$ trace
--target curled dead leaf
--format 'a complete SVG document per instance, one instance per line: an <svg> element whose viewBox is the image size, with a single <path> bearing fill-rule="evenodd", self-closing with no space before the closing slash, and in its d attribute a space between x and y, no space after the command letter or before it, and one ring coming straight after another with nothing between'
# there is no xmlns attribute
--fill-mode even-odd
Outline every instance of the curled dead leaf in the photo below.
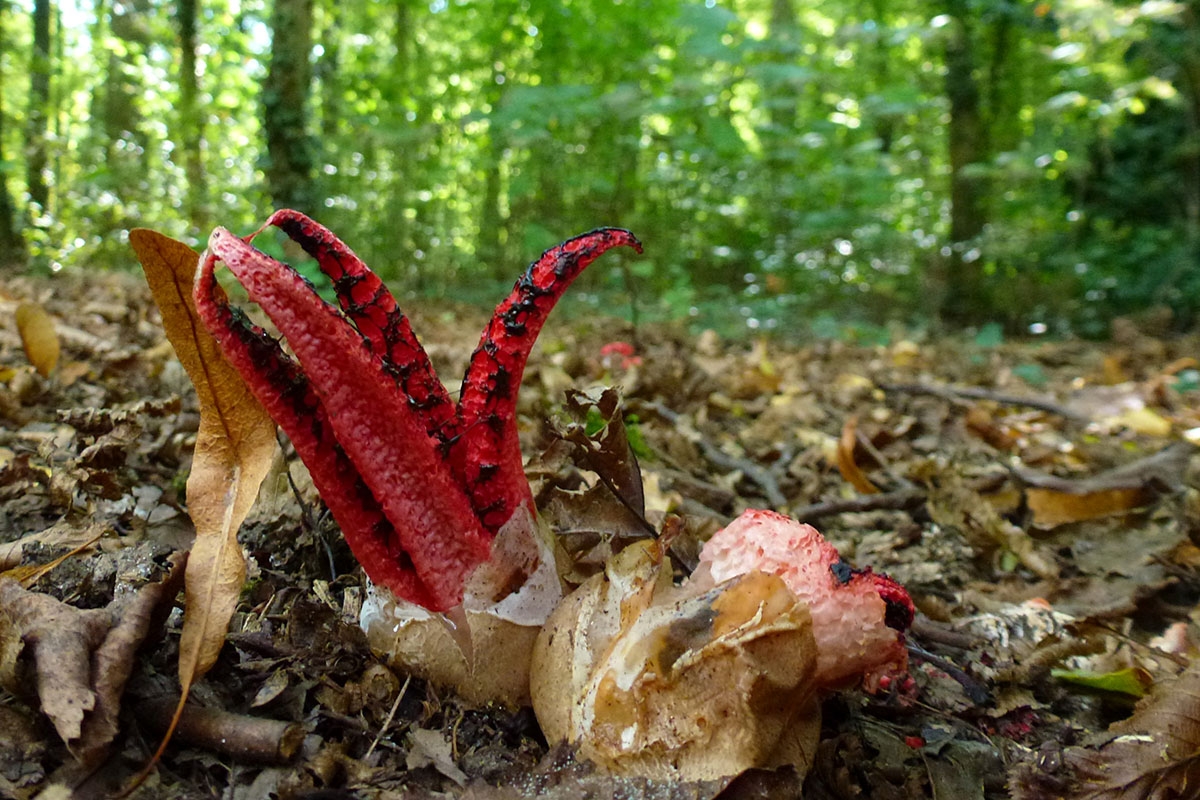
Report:
<svg viewBox="0 0 1200 800"><path fill-rule="evenodd" d="M78 609L52 597L25 589L13 578L0 575L0 685L21 694L25 677L31 675L42 709L73 753L87 766L101 763L118 729L120 699L132 670L136 651L148 634L155 610L161 602L174 596L182 556L171 560L171 570L160 580L142 585L134 591L118 591L112 603L104 609ZM140 568L130 572L140 576Z"/></svg>
<svg viewBox="0 0 1200 800"><path fill-rule="evenodd" d="M1070 479L1047 474L1022 466L1016 467L1015 472L1024 484L1026 501L1037 527L1048 528L1132 511L1150 504L1166 494L1182 490L1188 461L1196 449L1192 444L1181 442L1165 448L1150 456L1086 478Z"/></svg>
<svg viewBox="0 0 1200 800"><path fill-rule="evenodd" d="M862 494L874 494L879 492L878 488L873 484L856 462L854 454L858 444L857 433L857 417L851 416L845 422L837 447L837 466L843 478Z"/></svg>
<svg viewBox="0 0 1200 800"><path fill-rule="evenodd" d="M191 292L200 255L184 244L147 229L134 229L129 239L144 269L148 283L161 314L166 334L197 391L201 417L187 490L188 510L196 529L196 540L187 566L185 619L180 648L179 676L185 689L215 663L245 578L245 563L235 535L257 496L258 487L270 469L276 444L274 423L201 324Z"/></svg>
<svg viewBox="0 0 1200 800"><path fill-rule="evenodd" d="M15 314L18 330L26 356L39 374L43 377L47 377L55 370L60 354L60 345L53 318L41 305L35 302L24 302L17 306Z"/></svg>

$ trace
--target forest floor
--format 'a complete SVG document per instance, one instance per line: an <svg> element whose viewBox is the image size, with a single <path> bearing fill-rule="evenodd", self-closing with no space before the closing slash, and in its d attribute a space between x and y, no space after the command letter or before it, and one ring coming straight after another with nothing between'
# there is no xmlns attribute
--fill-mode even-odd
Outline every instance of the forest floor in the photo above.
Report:
<svg viewBox="0 0 1200 800"><path fill-rule="evenodd" d="M712 532L745 508L772 508L816 525L856 565L882 571L907 586L920 613L909 637L912 685L872 694L852 688L824 697L821 741L808 772L751 770L736 780L686 785L607 777L562 746L548 746L530 710L479 709L387 666L372 654L356 622L364 578L292 456L293 493L282 471L266 484L240 535L251 566L226 645L191 700L208 711L179 732L137 797L800 797L825 798L1165 797L1198 779L1198 676L1187 666L1200 639L1200 338L1162 338L1119 320L1109 345L1077 341L895 340L889 346L725 340L603 320L552 319L529 366L521 395L523 447L540 501L565 487L579 489L596 477L569 461L540 459L562 429L564 391L619 386L638 444L647 520L658 525L668 510L685 516L688 532ZM0 566L33 590L0 583L0 797L108 797L149 759L176 699L180 615L171 553L189 547L191 531L182 496L199 417L193 392L138 274L7 281L0 286ZM411 309L414 326L443 375L461 375L486 315L474 309ZM57 367L46 379L32 370L14 320L20 301L39 301L54 321L62 348ZM122 625L113 603L156 585L168 602L143 604L141 634L110 642L132 671L122 698L96 644ZM622 526L611 501L546 512L561 536ZM27 566L44 564L90 542L42 576Z"/></svg>

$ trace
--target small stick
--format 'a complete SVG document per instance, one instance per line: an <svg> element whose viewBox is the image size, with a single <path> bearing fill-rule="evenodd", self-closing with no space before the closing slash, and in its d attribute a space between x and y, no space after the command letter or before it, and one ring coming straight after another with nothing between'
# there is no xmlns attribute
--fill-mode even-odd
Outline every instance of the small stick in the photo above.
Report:
<svg viewBox="0 0 1200 800"><path fill-rule="evenodd" d="M250 762L282 764L291 760L307 736L304 727L297 723L261 718L187 704L184 708L175 735L175 739L209 750ZM153 728L159 731L167 729L178 703L178 697L159 696L139 701L135 712Z"/></svg>
<svg viewBox="0 0 1200 800"><path fill-rule="evenodd" d="M363 757L361 761L365 763L370 757L375 749L390 726L398 709L399 704L405 695L411 680L411 673L406 678L383 724Z"/></svg>
<svg viewBox="0 0 1200 800"><path fill-rule="evenodd" d="M793 509L790 515L801 522L844 513L880 510L909 510L924 504L927 492L917 489L903 489L886 493L860 496L848 499L815 504Z"/></svg>
<svg viewBox="0 0 1200 800"><path fill-rule="evenodd" d="M720 469L741 471L745 477L760 487L771 506L780 510L787 505L787 499L783 494L773 474L750 460L736 457L727 454L698 434L693 440L708 461ZM648 404L654 412L671 424L676 425L680 418L679 414L660 403L653 402Z"/></svg>
<svg viewBox="0 0 1200 800"><path fill-rule="evenodd" d="M916 659L930 664L946 673L959 683L968 697L977 705L983 705L991 702L991 694L987 687L953 663L926 650L910 641L906 645L909 653Z"/></svg>
<svg viewBox="0 0 1200 800"><path fill-rule="evenodd" d="M917 383L919 384L880 384L879 388L886 392L890 392L933 395L954 402L965 398L990 401L1005 405L1023 406L1052 413L1074 421L1086 422L1090 418L1060 404L1048 400L1004 394L977 387L965 387L943 386Z"/></svg>

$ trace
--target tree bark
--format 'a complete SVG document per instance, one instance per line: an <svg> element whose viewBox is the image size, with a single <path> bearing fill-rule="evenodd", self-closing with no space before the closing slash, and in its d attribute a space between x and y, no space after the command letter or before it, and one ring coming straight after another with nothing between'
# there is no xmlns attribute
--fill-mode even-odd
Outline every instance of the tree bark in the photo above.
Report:
<svg viewBox="0 0 1200 800"><path fill-rule="evenodd" d="M45 176L48 163L47 144L47 128L50 104L51 46L51 23L53 12L49 0L34 0L32 15L33 38L29 70L30 84L26 131L25 152L27 171L27 187L30 205L30 217L35 219L49 211L50 188Z"/></svg>
<svg viewBox="0 0 1200 800"><path fill-rule="evenodd" d="M503 275L507 266L503 257L501 231L504 223L500 203L502 189L501 180L501 163L504 156L503 133L494 123L489 125L486 151L488 160L485 166L485 183L476 242L476 259L495 276L499 278ZM501 102L500 82L496 80L503 74L494 66L501 62L504 55L498 40L491 53L493 66L492 83L484 92L493 113Z"/></svg>
<svg viewBox="0 0 1200 800"><path fill-rule="evenodd" d="M954 324L968 324L977 320L979 311L987 307L981 271L982 259L965 257L972 241L982 233L987 220L985 211L986 179L976 171L987 162L988 147L982 114L980 87L975 73L976 65L969 11L965 2L956 0L949 4L950 23L945 49L945 89L949 103L948 143L951 187L950 254L947 260L942 315L943 319Z"/></svg>
<svg viewBox="0 0 1200 800"><path fill-rule="evenodd" d="M100 106L102 111L104 156L109 186L115 191L127 193L126 187L144 178L145 156L149 141L143 129L140 98L142 94L142 73L138 66L138 56L154 39L147 22L148 7L144 3L125 0L114 0L108 12L108 34L122 43L122 47L112 47L101 37L99 53L107 52L106 74L103 84ZM131 221L124 217L109 221L114 225L126 225ZM104 15L105 5L98 1L96 7L98 18ZM100 36L104 36L102 19L98 19L96 28Z"/></svg>
<svg viewBox="0 0 1200 800"><path fill-rule="evenodd" d="M262 89L264 124L268 155L266 174L269 194L278 208L292 208L311 214L319 210L313 183L314 147L308 132L308 125L312 73L309 57L312 46L312 0L276 0L271 19L273 36L270 64Z"/></svg>
<svg viewBox="0 0 1200 800"><path fill-rule="evenodd" d="M764 96L769 97L768 108L769 128L762 136L766 151L766 163L769 174L779 176L774 188L775 200L768 211L770 243L768 247L776 253L789 253L796 239L797 199L795 195L797 164L794 144L798 125L799 98L786 96L779 85L763 86ZM770 55L772 63L783 64L793 62L802 56L797 42L798 22L796 9L793 0L772 0L771 7L769 39L774 45Z"/></svg>
<svg viewBox="0 0 1200 800"><path fill-rule="evenodd" d="M196 66L197 24L197 0L178 0L179 35L181 52L179 81L180 93L179 119L185 172L188 183L185 202L189 219L193 227L203 235L211 225L211 211L208 200L207 179L203 158L204 125L203 116L198 106L199 87Z"/></svg>
<svg viewBox="0 0 1200 800"><path fill-rule="evenodd" d="M1181 16L1184 31L1188 44L1183 50L1179 84L1185 102L1187 142L1181 149L1180 168L1187 240L1189 248L1194 257L1200 254L1200 56L1195 49L1200 43L1200 2L1193 0L1184 6L1184 12Z"/></svg>
<svg viewBox="0 0 1200 800"><path fill-rule="evenodd" d="M416 0L396 0L392 6L393 24L392 41L394 53L384 84L379 90L384 101L385 121L391 131L402 131L408 136L424 122L423 112L417 112L415 120L408 118L409 111L418 107L411 88L414 84L413 55L416 21L415 14ZM388 205L394 212L385 230L381 232L381 241L385 250L403 256L397 259L398 267L412 284L420 287L424 274L408 256L415 250L420 248L414 241L414 227L408 216L412 203L411 177L414 173L414 166L420 155L416 144L403 148L388 148L392 166L392 177L387 187Z"/></svg>
<svg viewBox="0 0 1200 800"><path fill-rule="evenodd" d="M337 163L338 154L330 151L336 144L343 117L343 89L341 83L341 51L342 7L341 0L330 0L324 14L327 23L318 38L324 48L314 67L314 76L319 87L320 111L320 135L323 141L327 141L325 163Z"/></svg>
<svg viewBox="0 0 1200 800"><path fill-rule="evenodd" d="M7 160L4 153L5 130L7 123L2 102L4 95L3 82L4 72L0 69L0 269L20 269L26 265L28 257L26 245L17 224L16 211L8 184ZM4 37L3 14L6 9L6 4L0 4L0 37ZM0 41L0 51L7 45L7 41Z"/></svg>

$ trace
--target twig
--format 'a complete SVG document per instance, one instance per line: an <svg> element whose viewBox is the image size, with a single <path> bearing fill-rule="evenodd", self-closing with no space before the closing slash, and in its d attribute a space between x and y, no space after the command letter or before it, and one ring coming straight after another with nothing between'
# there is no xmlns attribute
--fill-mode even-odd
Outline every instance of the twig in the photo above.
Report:
<svg viewBox="0 0 1200 800"><path fill-rule="evenodd" d="M921 640L955 648L961 650L968 650L978 645L977 638L932 621L926 617L918 615L910 629L910 633Z"/></svg>
<svg viewBox="0 0 1200 800"><path fill-rule="evenodd" d="M987 687L948 660L936 655L909 641L906 646L910 654L918 660L924 661L944 671L960 684L968 697L977 705L983 705L989 703L991 699L991 694Z"/></svg>
<svg viewBox="0 0 1200 800"><path fill-rule="evenodd" d="M304 727L300 724L238 714L189 704L185 706L175 734L175 738L206 749L252 762L281 764L290 761L303 742L306 734ZM136 714L153 728L160 731L166 729L176 708L178 697L161 696L143 700L136 705Z"/></svg>
<svg viewBox="0 0 1200 800"><path fill-rule="evenodd" d="M913 489L913 483L893 469L884 456L868 437L860 430L856 430L856 441L876 462L885 473L893 482L906 489Z"/></svg>
<svg viewBox="0 0 1200 800"><path fill-rule="evenodd" d="M368 761L374 750L378 745L390 726L397 711L400 703L405 695L411 680L411 673L406 678L385 720L365 754L361 759L364 763Z"/></svg>
<svg viewBox="0 0 1200 800"><path fill-rule="evenodd" d="M860 496L848 499L814 504L808 506L792 509L791 516L800 521L807 521L845 513L879 510L909 510L924 504L926 497L926 491L918 489L903 489L886 493Z"/></svg>
<svg viewBox="0 0 1200 800"><path fill-rule="evenodd" d="M705 439L698 431L693 439L705 458L717 468L730 471L736 470L741 472L747 479L759 486L770 505L776 508L782 508L787 505L787 500L771 472L750 460L729 455ZM673 425L678 424L681 415L658 402L647 403L654 412Z"/></svg>
<svg viewBox="0 0 1200 800"><path fill-rule="evenodd" d="M919 383L917 384L882 384L878 387L886 392L933 395L953 402L963 399L985 400L1004 405L1024 406L1058 415L1071 420L1083 422L1089 421L1088 417L1062 405L1048 400L1004 394L977 387L964 387L944 386Z"/></svg>
<svg viewBox="0 0 1200 800"><path fill-rule="evenodd" d="M285 472L290 489L301 510L301 523L319 541L323 548L328 561L331 582L336 581L338 576L335 560L331 546L322 534L321 530L313 516L311 508L304 500L290 470L290 460L286 457L287 449L282 430L277 430L276 435L277 443L284 455Z"/></svg>

